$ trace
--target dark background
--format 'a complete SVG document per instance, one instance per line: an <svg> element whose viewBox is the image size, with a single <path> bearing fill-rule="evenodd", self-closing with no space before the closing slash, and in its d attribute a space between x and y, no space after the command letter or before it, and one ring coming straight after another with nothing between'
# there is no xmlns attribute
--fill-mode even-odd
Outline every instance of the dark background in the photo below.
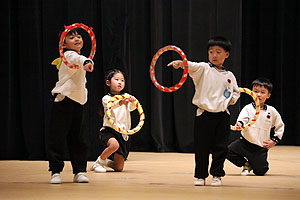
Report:
<svg viewBox="0 0 300 200"><path fill-rule="evenodd" d="M159 48L171 44L180 47L191 61L207 61L206 43L211 36L222 35L231 40L233 47L229 58L224 65L235 74L240 87L250 88L251 83L256 77L265 76L270 78L274 85L272 96L267 103L275 107L281 114L286 126L281 145L300 145L299 94L298 62L300 57L300 1L296 0L178 0L67 0L3 0L1 4L1 43L2 48L1 61L1 132L0 159L25 159L32 160L45 159L45 145L52 104L50 92L57 81L57 69L49 63L59 56L58 47L58 33L67 25L77 22L83 23L93 28L97 42L97 50L94 58L95 68L93 72L87 74L88 102L85 107L83 126L89 145L89 160L93 160L100 154L96 135L103 122L98 113L104 93L103 76L108 69L116 67L126 72L127 76L126 86L129 93L133 94L142 104L146 117L145 124L139 132L132 136L132 151L169 152L193 152L193 123L196 109L191 103L194 92L194 85L189 77L180 90L173 93L164 93L155 88L150 78L149 68L152 57ZM176 52L169 51L163 54L158 61L155 69L158 82L165 86L171 86L178 82L182 74L182 70L167 69L166 64L172 60L180 58ZM233 124L241 108L252 99L243 93L238 103L230 108L232 115L231 119ZM83 54L88 56L90 49L90 39L86 36ZM138 115L136 110L133 114L133 127L138 123ZM233 131L230 136L231 141L238 137L239 133Z"/></svg>

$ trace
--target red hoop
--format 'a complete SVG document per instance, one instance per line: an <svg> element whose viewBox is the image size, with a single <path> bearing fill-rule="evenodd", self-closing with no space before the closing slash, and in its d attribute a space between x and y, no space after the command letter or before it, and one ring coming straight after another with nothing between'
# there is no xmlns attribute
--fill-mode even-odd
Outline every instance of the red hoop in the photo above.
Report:
<svg viewBox="0 0 300 200"><path fill-rule="evenodd" d="M75 28L81 28L85 30L89 35L91 39L91 42L92 46L90 54L88 58L91 59L93 59L94 56L96 51L96 41L94 32L92 31L92 27L89 27L81 23L74 23L74 24L67 26L65 26L65 30L64 31L61 35L59 43L59 49L60 57L65 64L70 68L80 69L79 68L81 67L74 65L70 65L70 64L66 59L63 52L63 46L65 38L69 31L70 31Z"/></svg>
<svg viewBox="0 0 300 200"><path fill-rule="evenodd" d="M183 84L186 81L188 72L188 65L187 61L186 56L182 50L178 47L173 45L168 45L158 50L156 54L154 56L151 62L150 67L150 76L152 81L156 87L160 90L164 92L173 92L179 89ZM179 83L174 86L170 87L165 87L159 84L156 79L155 76L155 65L160 55L169 50L172 50L177 52L180 55L183 60L184 68L183 74Z"/></svg>

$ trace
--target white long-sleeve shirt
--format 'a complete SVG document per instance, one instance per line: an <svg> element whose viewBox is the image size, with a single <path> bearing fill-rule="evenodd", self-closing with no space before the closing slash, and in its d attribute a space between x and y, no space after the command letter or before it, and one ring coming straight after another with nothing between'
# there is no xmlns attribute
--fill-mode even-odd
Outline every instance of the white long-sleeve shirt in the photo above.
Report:
<svg viewBox="0 0 300 200"><path fill-rule="evenodd" d="M260 146L263 147L263 142L271 139L276 142L278 143L281 139L283 135L284 131L284 124L279 113L274 107L267 105L265 105L260 111L260 113L255 123L248 128L245 129L241 131L242 136L247 140L252 143ZM244 126L245 125L250 122L248 121L252 119L253 119L256 113L256 111L255 106L251 103L250 103L243 108L238 117L237 121L243 122ZM275 132L274 136L270 137L270 132L272 127L274 127L274 132Z"/></svg>
<svg viewBox="0 0 300 200"><path fill-rule="evenodd" d="M129 102L127 106L123 104L124 105L119 106L119 101L116 101L112 106L111 111L111 115L110 117L118 127L124 130L130 130L131 128L131 117L130 112L136 109L136 108L133 104ZM107 109L107 105L109 100L112 96L110 95L106 95L102 98L102 102L104 109L105 114L103 118L103 127L109 127L113 128L109 121L108 122L108 117L106 113ZM123 133L122 137L123 135L124 140L128 141L128 135L124 135ZM124 95L130 95L126 93L125 93Z"/></svg>
<svg viewBox="0 0 300 200"><path fill-rule="evenodd" d="M55 101L57 102L63 100L65 96L66 96L75 101L83 105L87 102L86 76L86 71L82 68L83 64L86 60L90 60L93 64L93 60L87 58L86 57L78 54L77 52L69 50L64 53L64 55L67 61L73 65L81 66L80 69L75 69L69 68L63 61L62 63L59 70L58 75L58 80L54 88L51 92L52 94L56 93L58 94L56 97Z"/></svg>
<svg viewBox="0 0 300 200"><path fill-rule="evenodd" d="M215 67L210 67L209 63L201 62L194 62L188 61L188 69L189 75L193 80L195 87L195 93L193 98L192 103L198 107L196 115L200 116L205 110L209 112L222 112L227 111L229 114L228 108L228 104L231 98L234 105L240 96L240 92L237 83L236 79L232 72L225 70L220 70Z"/></svg>

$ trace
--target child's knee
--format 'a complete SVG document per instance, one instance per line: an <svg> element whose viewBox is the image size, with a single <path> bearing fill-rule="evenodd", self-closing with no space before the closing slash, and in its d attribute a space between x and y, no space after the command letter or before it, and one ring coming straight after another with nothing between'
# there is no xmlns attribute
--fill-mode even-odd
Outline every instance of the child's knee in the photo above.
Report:
<svg viewBox="0 0 300 200"><path fill-rule="evenodd" d="M116 172L120 172L123 171L124 166L124 162L125 160L123 156L123 155L116 153L114 156L114 161L113 168Z"/></svg>
<svg viewBox="0 0 300 200"><path fill-rule="evenodd" d="M267 172L269 168L267 167L265 168L264 168L257 170L253 170L253 173L258 176L264 176Z"/></svg>
<svg viewBox="0 0 300 200"><path fill-rule="evenodd" d="M124 162L115 161L113 167L113 169L117 172L122 172L124 167Z"/></svg>
<svg viewBox="0 0 300 200"><path fill-rule="evenodd" d="M117 166L113 169L117 172L122 172L123 170L123 166Z"/></svg>
<svg viewBox="0 0 300 200"><path fill-rule="evenodd" d="M115 152L116 151L117 151L119 147L119 143L115 140L113 140L109 142L109 144L108 148Z"/></svg>
<svg viewBox="0 0 300 200"><path fill-rule="evenodd" d="M118 150L119 146L119 144L117 143L115 143L111 145L108 147L114 150L114 151Z"/></svg>
<svg viewBox="0 0 300 200"><path fill-rule="evenodd" d="M257 176L264 176L266 174L262 172L255 172L253 173Z"/></svg>

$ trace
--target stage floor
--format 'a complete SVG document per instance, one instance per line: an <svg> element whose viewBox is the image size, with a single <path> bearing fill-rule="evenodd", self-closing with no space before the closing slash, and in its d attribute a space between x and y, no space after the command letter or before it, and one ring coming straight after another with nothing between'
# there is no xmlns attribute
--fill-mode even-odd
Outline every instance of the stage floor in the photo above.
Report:
<svg viewBox="0 0 300 200"><path fill-rule="evenodd" d="M224 185L218 187L206 186L193 186L194 179L193 175L194 169L194 155L181 153L160 153L130 152L128 160L125 164L125 170L121 172L93 173L88 169L88 176L91 182L81 184L72 182L73 177L70 162L66 162L66 165L62 174L62 184L55 185L49 183L50 177L48 170L48 162L44 161L0 161L0 199L78 199L93 199L112 200L117 199L140 200L147 199L164 200L173 199L171 200L203 199L207 200L224 199L232 200L237 199L256 199L272 200L283 199L300 199L300 146L275 146L269 152L269 159L270 169L267 175L262 177L252 175L248 176L240 176L241 169L236 167L227 161L225 163L225 170L227 174L222 180ZM210 184L212 176L209 176L206 182ZM91 164L93 162L88 162L88 168Z"/></svg>

